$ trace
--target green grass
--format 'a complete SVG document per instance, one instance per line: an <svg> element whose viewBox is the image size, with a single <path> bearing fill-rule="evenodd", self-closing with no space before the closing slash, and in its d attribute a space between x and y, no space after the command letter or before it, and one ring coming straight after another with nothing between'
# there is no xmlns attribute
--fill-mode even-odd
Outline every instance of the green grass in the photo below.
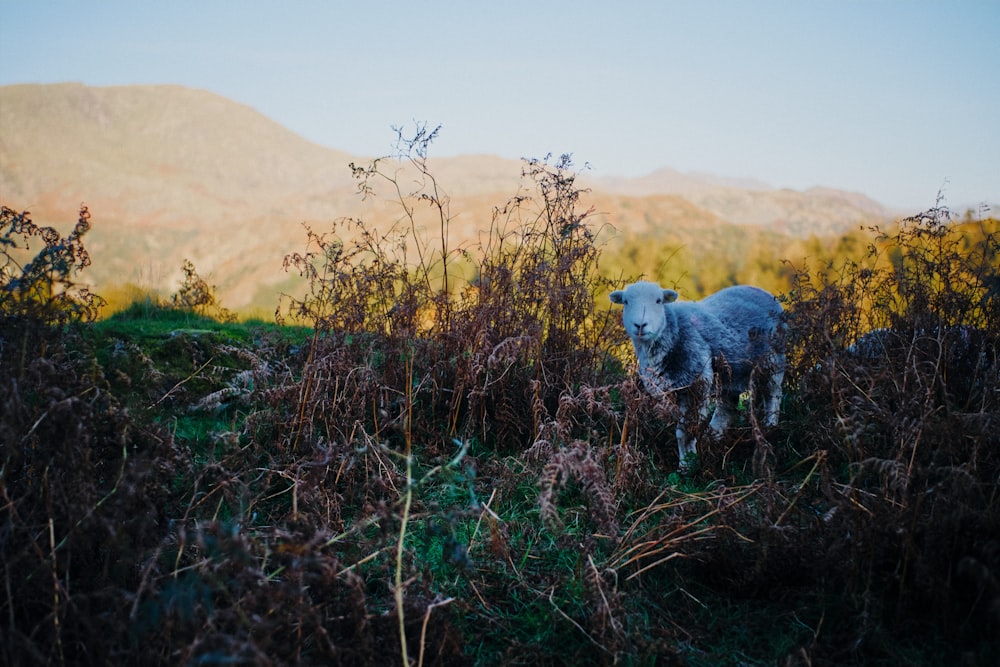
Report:
<svg viewBox="0 0 1000 667"><path fill-rule="evenodd" d="M259 319L230 322L225 322L187 310L170 307L151 299L134 302L126 308L94 323L93 328L98 335L128 337L134 340L180 333L194 334L212 333L235 342L249 343L257 336L268 334L277 335L294 344L304 344L313 333L310 328L297 326L282 326Z"/></svg>

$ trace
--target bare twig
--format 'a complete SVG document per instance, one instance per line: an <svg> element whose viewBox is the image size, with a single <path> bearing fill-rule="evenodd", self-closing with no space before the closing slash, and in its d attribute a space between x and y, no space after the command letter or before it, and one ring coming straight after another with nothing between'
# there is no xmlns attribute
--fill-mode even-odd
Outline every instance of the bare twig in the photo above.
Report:
<svg viewBox="0 0 1000 667"><path fill-rule="evenodd" d="M151 408L155 407L168 398L174 392L184 384L196 377L202 370L211 364L215 357L213 356L190 375L182 380L178 382L159 399L147 407Z"/></svg>
<svg viewBox="0 0 1000 667"><path fill-rule="evenodd" d="M450 598L430 604L426 609L422 625L420 640L420 647L417 666L422 667L425 653L426 632L430 616L433 609L447 605L454 601L454 598Z"/></svg>

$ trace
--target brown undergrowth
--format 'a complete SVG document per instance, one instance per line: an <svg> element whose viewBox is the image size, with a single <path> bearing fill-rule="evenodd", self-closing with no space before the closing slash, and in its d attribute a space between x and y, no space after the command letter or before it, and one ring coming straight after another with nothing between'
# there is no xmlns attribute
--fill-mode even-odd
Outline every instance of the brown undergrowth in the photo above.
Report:
<svg viewBox="0 0 1000 667"><path fill-rule="evenodd" d="M791 333L783 425L764 431L750 413L718 443L703 437L699 473L676 475L676 402L647 395L632 373L628 340L605 298L613 286L599 276L600 244L568 158L525 162L525 188L495 211L477 244L449 246L450 202L426 164L435 131L421 127L398 147L407 178L392 159L353 168L363 196L389 191L400 201L400 221L390 230L370 230L362 220L340 220L328 232L306 227L306 250L287 256L285 268L305 276L306 292L279 303L278 320L307 328L264 329L183 318L162 333L129 330L127 319L75 327L70 322L91 319L84 294L68 289L71 267L83 267L82 227L67 239L42 233L51 256L77 257L46 273L55 289L25 290L16 262L4 268L0 344L3 458L0 470L3 658L6 663L141 664L864 664L958 660L989 665L1000 620L1000 509L998 505L996 237L987 231L970 242L938 208L874 235L867 262L799 271L795 289L786 298ZM178 297L189 309L222 308L191 266ZM4 209L7 238L31 238L30 218Z"/></svg>
<svg viewBox="0 0 1000 667"><path fill-rule="evenodd" d="M793 377L799 387L789 411L793 415L787 427L797 442L810 443L822 461L814 476L819 480L813 500L833 560L825 558L826 575L842 582L852 605L859 611L858 642L880 633L876 623L940 630L959 642L987 641L1000 627L1000 498L997 493L1000 476L1000 440L997 417L1000 412L1000 361L997 357L1000 307L995 286L1000 237L984 223L975 241L957 231L946 208L939 207L902 221L891 234L876 230L866 261L800 275L799 289L792 295Z"/></svg>

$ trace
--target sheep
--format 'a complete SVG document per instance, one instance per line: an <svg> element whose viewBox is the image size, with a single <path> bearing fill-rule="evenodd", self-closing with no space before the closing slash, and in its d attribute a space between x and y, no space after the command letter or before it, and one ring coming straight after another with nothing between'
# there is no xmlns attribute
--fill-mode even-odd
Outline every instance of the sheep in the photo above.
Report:
<svg viewBox="0 0 1000 667"><path fill-rule="evenodd" d="M785 364L783 308L774 296L759 288L743 285L728 287L697 302L677 302L678 293L651 282L641 281L610 293L610 302L623 305L623 323L633 343L638 362L639 375L645 389L655 396L671 390L677 393L681 416L676 430L681 470L686 469L692 456L697 454L696 434L708 413L710 397L715 396L716 407L709 426L715 437L722 435L736 412L740 396L757 384L766 390L764 426L777 426ZM691 424L692 407L697 409L698 420Z"/></svg>

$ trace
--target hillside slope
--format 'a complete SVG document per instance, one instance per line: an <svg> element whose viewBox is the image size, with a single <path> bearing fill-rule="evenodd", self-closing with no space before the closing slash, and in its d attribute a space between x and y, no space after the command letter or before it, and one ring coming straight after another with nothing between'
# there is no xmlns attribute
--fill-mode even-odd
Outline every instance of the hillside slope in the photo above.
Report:
<svg viewBox="0 0 1000 667"><path fill-rule="evenodd" d="M307 197L350 185L349 155L315 145L290 132L250 108L200 90L171 86L141 86L93 88L77 84L8 86L0 89L0 169L3 197L46 212L71 211L83 199L106 215L133 224L186 218L227 220L244 214L247 202L282 201L293 194Z"/></svg>

